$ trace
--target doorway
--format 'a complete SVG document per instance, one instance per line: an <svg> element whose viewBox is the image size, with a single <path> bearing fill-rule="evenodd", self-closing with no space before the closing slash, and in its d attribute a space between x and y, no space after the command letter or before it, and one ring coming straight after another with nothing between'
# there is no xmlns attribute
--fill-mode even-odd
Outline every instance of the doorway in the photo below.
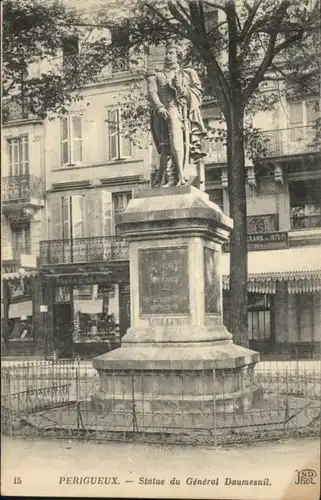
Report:
<svg viewBox="0 0 321 500"><path fill-rule="evenodd" d="M58 358L73 358L73 319L72 304L70 303L54 304L54 347L56 354Z"/></svg>

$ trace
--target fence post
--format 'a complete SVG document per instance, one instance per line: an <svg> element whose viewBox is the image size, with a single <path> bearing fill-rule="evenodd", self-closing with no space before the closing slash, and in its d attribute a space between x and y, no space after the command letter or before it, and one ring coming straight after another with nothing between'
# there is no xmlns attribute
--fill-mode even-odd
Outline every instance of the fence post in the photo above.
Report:
<svg viewBox="0 0 321 500"><path fill-rule="evenodd" d="M215 448L217 444L217 435L216 414L216 378L215 367L212 371L213 391L213 425L214 443Z"/></svg>
<svg viewBox="0 0 321 500"><path fill-rule="evenodd" d="M133 427L133 433L137 432L138 431L137 418L136 414L135 395L135 377L133 373L132 376L132 413L133 419L132 423Z"/></svg>
<svg viewBox="0 0 321 500"><path fill-rule="evenodd" d="M13 434L13 429L12 408L12 402L11 389L11 385L10 370L8 369L5 377L6 383L5 392L7 400L8 412L8 433L11 437Z"/></svg>

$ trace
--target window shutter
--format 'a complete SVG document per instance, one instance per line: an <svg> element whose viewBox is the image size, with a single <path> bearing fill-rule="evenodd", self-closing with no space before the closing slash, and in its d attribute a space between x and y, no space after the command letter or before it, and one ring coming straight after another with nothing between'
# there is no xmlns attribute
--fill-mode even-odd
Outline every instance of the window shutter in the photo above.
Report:
<svg viewBox="0 0 321 500"><path fill-rule="evenodd" d="M62 239L62 196L54 196L49 198L50 218L50 239L54 240L55 239Z"/></svg>
<svg viewBox="0 0 321 500"><path fill-rule="evenodd" d="M122 150L121 155L124 158L131 157L132 155L132 144L129 138L127 137L122 136L121 141Z"/></svg>
<svg viewBox="0 0 321 500"><path fill-rule="evenodd" d="M102 236L101 227L102 229L102 197L101 190L92 189L88 191L85 202L86 204L86 208L85 212L86 216L86 236L91 237L95 237Z"/></svg>
<svg viewBox="0 0 321 500"><path fill-rule="evenodd" d="M121 112L122 111L118 110L118 129L120 148L120 157L123 158L127 158L132 156L132 145L130 139L126 136L124 132L122 132Z"/></svg>
<svg viewBox="0 0 321 500"><path fill-rule="evenodd" d="M119 132L118 109L108 110L108 130L109 152L109 160L111 160L119 157Z"/></svg>
<svg viewBox="0 0 321 500"><path fill-rule="evenodd" d="M320 101L316 100L306 101L306 121L308 126L311 126L319 116L320 114Z"/></svg>
<svg viewBox="0 0 321 500"><path fill-rule="evenodd" d="M61 119L61 164L64 165L70 163L69 139L69 117L64 117L62 118Z"/></svg>
<svg viewBox="0 0 321 500"><path fill-rule="evenodd" d="M71 211L72 233L72 238L82 238L84 235L84 231L83 208L83 196L75 195L71 195Z"/></svg>
<svg viewBox="0 0 321 500"><path fill-rule="evenodd" d="M303 121L302 106L302 102L291 102L289 105L289 118L290 126L298 126L302 125Z"/></svg>
<svg viewBox="0 0 321 500"><path fill-rule="evenodd" d="M114 233L114 223L113 208L113 204L112 193L106 190L102 191L102 236L112 236Z"/></svg>
<svg viewBox="0 0 321 500"><path fill-rule="evenodd" d="M71 215L70 211L71 203L71 196L67 196L62 198L62 237L64 240L72 238L71 237Z"/></svg>
<svg viewBox="0 0 321 500"><path fill-rule="evenodd" d="M82 163L82 117L79 115L73 115L69 118L71 119L72 141L72 163Z"/></svg>
<svg viewBox="0 0 321 500"><path fill-rule="evenodd" d="M302 139L302 129L300 128L303 124L303 113L302 102L292 102L289 106L289 111L290 133L290 141L295 142Z"/></svg>
<svg viewBox="0 0 321 500"><path fill-rule="evenodd" d="M28 137L22 137L21 142L22 140L22 156L21 158L23 166L23 172L24 174L28 174L29 172L29 152Z"/></svg>

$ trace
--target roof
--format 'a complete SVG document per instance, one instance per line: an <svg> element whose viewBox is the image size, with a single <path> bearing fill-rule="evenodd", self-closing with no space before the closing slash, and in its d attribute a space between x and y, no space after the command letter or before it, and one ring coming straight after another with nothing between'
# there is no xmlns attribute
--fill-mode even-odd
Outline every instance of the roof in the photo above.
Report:
<svg viewBox="0 0 321 500"><path fill-rule="evenodd" d="M261 277L267 276L281 279L294 277L321 276L321 245L312 245L301 247L295 247L284 249L248 252L248 273L249 277ZM222 254L222 275L229 275L230 263L230 254Z"/></svg>

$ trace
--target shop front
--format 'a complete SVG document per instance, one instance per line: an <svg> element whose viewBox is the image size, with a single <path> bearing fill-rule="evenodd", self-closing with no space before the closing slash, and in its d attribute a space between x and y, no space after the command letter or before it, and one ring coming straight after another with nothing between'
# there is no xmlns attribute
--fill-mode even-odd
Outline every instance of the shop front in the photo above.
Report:
<svg viewBox="0 0 321 500"><path fill-rule="evenodd" d="M295 247L277 250L254 251L248 253L248 319L249 347L258 351L264 356L295 358L312 358L320 356L321 326L321 245L311 245L309 246ZM223 290L224 322L228 327L229 307L229 254L223 254L222 258L223 274Z"/></svg>
<svg viewBox="0 0 321 500"><path fill-rule="evenodd" d="M41 318L39 312L39 304L41 300L41 286L39 276L37 271L30 271L22 269L15 272L3 273L2 278L2 356L26 356L43 355L43 343L41 323Z"/></svg>
<svg viewBox="0 0 321 500"><path fill-rule="evenodd" d="M58 358L70 358L77 357L88 359L116 348L120 346L121 339L129 325L129 293L126 293L126 284L113 281L111 273L101 273L95 274L73 274L45 276L46 298L48 309L46 344L46 355Z"/></svg>

